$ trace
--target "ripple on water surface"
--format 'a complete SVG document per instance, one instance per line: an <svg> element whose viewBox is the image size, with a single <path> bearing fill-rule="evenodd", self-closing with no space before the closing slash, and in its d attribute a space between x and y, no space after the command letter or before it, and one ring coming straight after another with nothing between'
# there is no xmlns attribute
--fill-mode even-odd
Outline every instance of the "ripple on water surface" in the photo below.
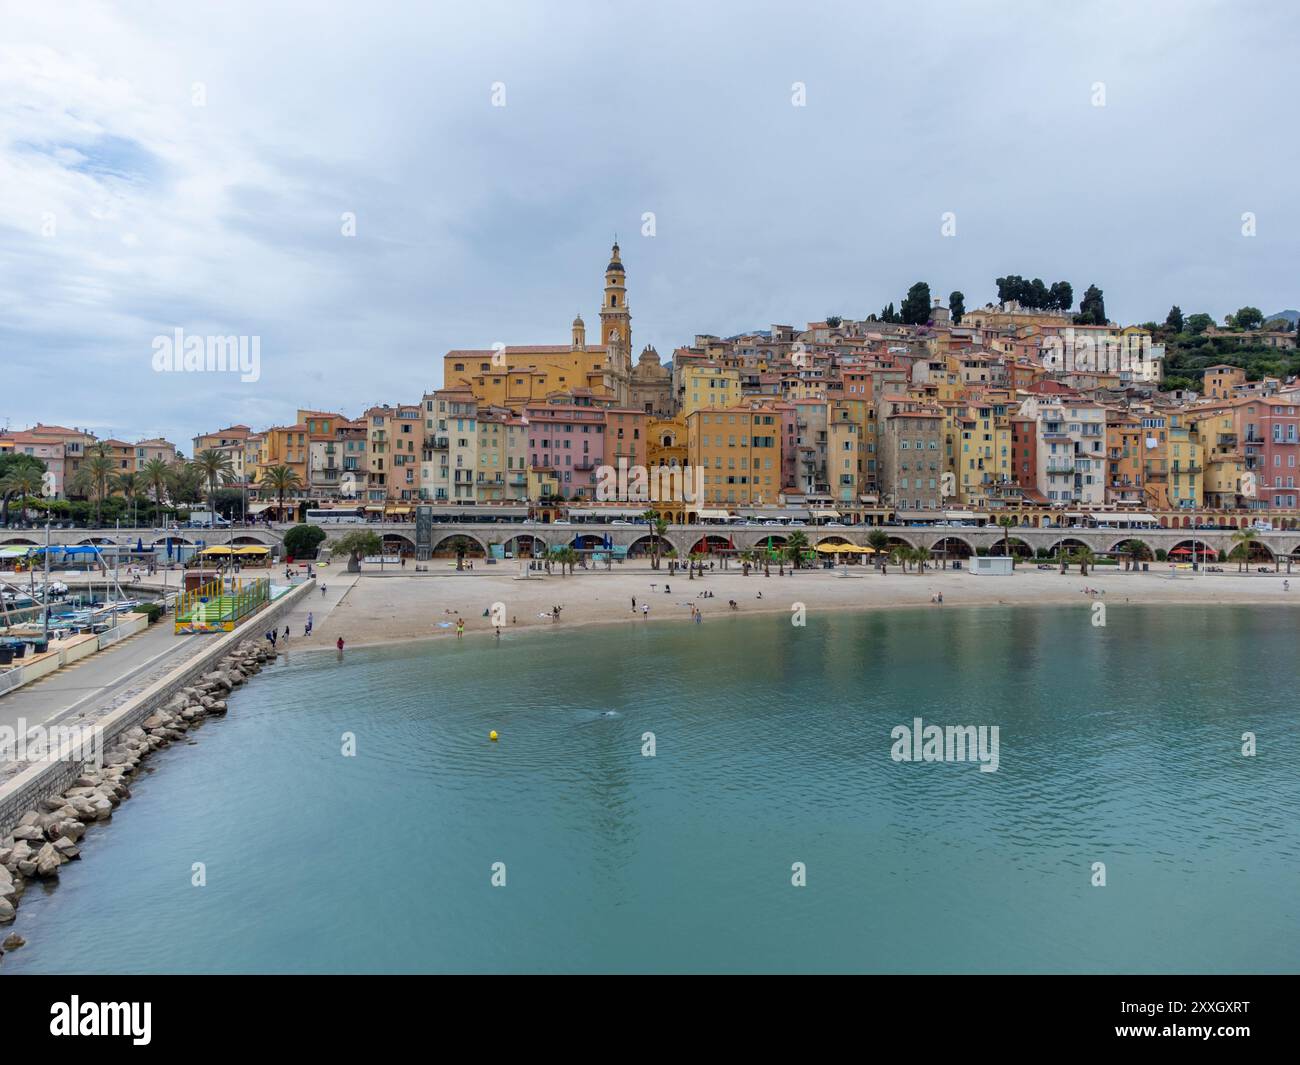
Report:
<svg viewBox="0 0 1300 1065"><path fill-rule="evenodd" d="M204 725L197 744L160 752L109 826L95 826L58 889L30 888L15 924L31 945L4 958L0 971L214 972L691 970L1054 971L1294 971L1300 959L1295 879L1300 870L1300 704L1295 697L1296 616L1288 610L1110 608L1107 627L1095 630L1084 607L899 611L814 617L801 629L780 617L507 634L501 641L440 641L334 654L297 654L235 694L228 718ZM999 726L999 771L981 774L974 764L901 764L890 760L891 729L919 717L926 723ZM1241 733L1259 734L1259 757L1241 757ZM1090 887L1091 863L1106 862L1107 887ZM792 863L806 863L808 887L791 886ZM490 886L492 863L505 862L506 887ZM190 886L201 861L207 886ZM351 734L357 755L340 754ZM641 754L651 732L656 756Z"/></svg>

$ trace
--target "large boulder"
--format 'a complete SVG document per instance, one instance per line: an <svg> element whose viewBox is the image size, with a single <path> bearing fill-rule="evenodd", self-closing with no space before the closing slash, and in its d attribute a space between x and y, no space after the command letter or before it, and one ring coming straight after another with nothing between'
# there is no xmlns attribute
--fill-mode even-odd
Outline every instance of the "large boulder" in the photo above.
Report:
<svg viewBox="0 0 1300 1065"><path fill-rule="evenodd" d="M66 860L52 844L48 843L41 848L36 857L36 875L42 878L56 876L60 867Z"/></svg>
<svg viewBox="0 0 1300 1065"><path fill-rule="evenodd" d="M13 904L6 899L0 897L0 924L10 923L15 919L16 913Z"/></svg>

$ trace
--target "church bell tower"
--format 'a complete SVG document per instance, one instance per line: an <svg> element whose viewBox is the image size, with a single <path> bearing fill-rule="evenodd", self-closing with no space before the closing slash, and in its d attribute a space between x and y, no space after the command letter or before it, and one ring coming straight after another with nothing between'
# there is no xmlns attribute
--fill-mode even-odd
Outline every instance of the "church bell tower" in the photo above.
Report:
<svg viewBox="0 0 1300 1065"><path fill-rule="evenodd" d="M629 403L631 366L631 335L630 314L627 304L624 266L621 262L619 245L616 240L612 247L610 263L606 266L604 297L600 313L601 327L600 339L606 348L607 384L621 406Z"/></svg>

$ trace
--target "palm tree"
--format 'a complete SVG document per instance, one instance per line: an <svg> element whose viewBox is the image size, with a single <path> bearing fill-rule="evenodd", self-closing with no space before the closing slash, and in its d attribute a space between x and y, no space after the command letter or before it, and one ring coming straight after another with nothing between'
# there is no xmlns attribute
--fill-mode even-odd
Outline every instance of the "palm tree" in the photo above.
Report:
<svg viewBox="0 0 1300 1065"><path fill-rule="evenodd" d="M300 476L290 467L282 465L268 467L263 471L259 483L277 494L277 514L283 520L284 497L287 492L295 491L303 486Z"/></svg>
<svg viewBox="0 0 1300 1065"><path fill-rule="evenodd" d="M1233 533L1231 540L1239 546L1233 548L1232 555L1237 556L1239 564L1239 572L1241 572L1243 563L1250 561L1251 545L1258 541L1259 531L1254 528L1244 528Z"/></svg>
<svg viewBox="0 0 1300 1065"><path fill-rule="evenodd" d="M911 554L912 560L916 563L918 575L923 575L926 564L930 561L931 555L931 550L921 547L912 550Z"/></svg>
<svg viewBox="0 0 1300 1065"><path fill-rule="evenodd" d="M156 457L147 461L140 469L139 474L143 488L153 493L155 505L161 520L162 503L163 493L167 485L169 467L163 458Z"/></svg>
<svg viewBox="0 0 1300 1065"><path fill-rule="evenodd" d="M652 569L658 570L660 566L660 542L668 530L670 524L653 509L647 509L642 516L651 527L653 536L652 547Z"/></svg>
<svg viewBox="0 0 1300 1065"><path fill-rule="evenodd" d="M875 551L878 559L881 559L888 554L889 536L884 530L876 528L870 531L867 536L867 542Z"/></svg>
<svg viewBox="0 0 1300 1065"><path fill-rule="evenodd" d="M167 479L168 494L173 504L197 502L202 496L203 485L202 476L197 469L184 460L179 460L168 466Z"/></svg>
<svg viewBox="0 0 1300 1065"><path fill-rule="evenodd" d="M113 475L114 468L111 452L107 444L99 443L90 447L73 481L73 488L79 494L86 495L95 502L95 525L100 526L102 517L102 504L110 491L110 479Z"/></svg>
<svg viewBox="0 0 1300 1065"><path fill-rule="evenodd" d="M802 531L796 531L787 539L786 550L794 569L800 569L802 554L808 550L809 544L807 537Z"/></svg>
<svg viewBox="0 0 1300 1065"><path fill-rule="evenodd" d="M748 577L750 570L756 559L756 553L752 550L742 550L738 556L739 560L742 564L742 576Z"/></svg>
<svg viewBox="0 0 1300 1065"><path fill-rule="evenodd" d="M134 528L137 524L137 506L138 498L141 493L141 476L135 472L127 471L116 476L113 481L112 490L121 493L126 501L132 505L132 522Z"/></svg>
<svg viewBox="0 0 1300 1065"><path fill-rule="evenodd" d="M0 467L3 474L0 479L0 524L8 525L10 497L15 497L23 501L24 510L27 497L39 494L44 484L45 464L33 456L18 454L7 458Z"/></svg>
<svg viewBox="0 0 1300 1065"><path fill-rule="evenodd" d="M1010 515L999 515L997 518L997 525L1003 529L1003 537L1004 555L1009 556L1013 558L1013 569L1014 567L1014 557L1011 553L1009 541L1009 532L1011 528L1016 527L1016 520L1014 516Z"/></svg>
<svg viewBox="0 0 1300 1065"><path fill-rule="evenodd" d="M207 487L208 511L215 514L215 498L219 485L229 483L236 478L232 458L225 452L214 449L205 449L195 456L190 465Z"/></svg>
<svg viewBox="0 0 1300 1065"><path fill-rule="evenodd" d="M1097 557L1093 551L1086 545L1075 550L1070 557L1070 560L1080 566L1080 576L1086 576L1088 571L1088 567L1096 565Z"/></svg>
<svg viewBox="0 0 1300 1065"><path fill-rule="evenodd" d="M1149 562L1153 557L1151 549L1143 540L1127 540L1125 544L1126 553L1131 556L1135 569L1139 562Z"/></svg>

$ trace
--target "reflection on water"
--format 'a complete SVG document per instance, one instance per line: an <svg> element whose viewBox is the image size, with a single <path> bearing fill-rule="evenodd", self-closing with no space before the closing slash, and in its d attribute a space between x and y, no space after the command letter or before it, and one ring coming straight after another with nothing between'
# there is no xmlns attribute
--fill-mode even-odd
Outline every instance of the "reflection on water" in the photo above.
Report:
<svg viewBox="0 0 1300 1065"><path fill-rule="evenodd" d="M31 945L4 958L0 972L41 971L1107 971L1293 971L1300 962L1296 877L1300 870L1300 735L1293 652L1300 627L1289 610L1110 607L1106 628L1093 628L1086 603L1077 608L928 610L813 616L802 630L780 617L507 634L499 641L449 641L291 658L234 695L229 717L201 729L199 745L162 753L108 828L95 828L56 892L28 891L16 925ZM999 726L1000 769L982 774L974 764L892 762L890 729L919 717L931 724ZM1259 757L1240 756L1242 732L1258 733ZM1092 862L1106 863L1107 887L1090 887ZM206 865L208 887L190 887L192 863ZM793 863L806 864L807 887L791 886ZM489 884L494 862L505 863L506 887ZM355 735L357 757L340 756L345 732Z"/></svg>

